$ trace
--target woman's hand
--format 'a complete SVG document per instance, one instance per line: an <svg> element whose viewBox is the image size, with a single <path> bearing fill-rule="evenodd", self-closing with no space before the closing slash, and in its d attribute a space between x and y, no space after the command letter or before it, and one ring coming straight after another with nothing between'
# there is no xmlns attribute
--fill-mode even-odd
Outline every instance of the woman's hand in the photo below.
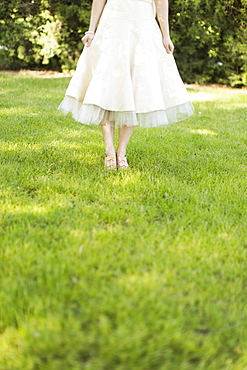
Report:
<svg viewBox="0 0 247 370"><path fill-rule="evenodd" d="M94 34L88 33L90 34L86 34L81 40L86 47L90 47L92 42L94 38Z"/></svg>
<svg viewBox="0 0 247 370"><path fill-rule="evenodd" d="M170 38L171 37L163 37L163 44L166 50L167 54L172 54L174 50L174 46Z"/></svg>

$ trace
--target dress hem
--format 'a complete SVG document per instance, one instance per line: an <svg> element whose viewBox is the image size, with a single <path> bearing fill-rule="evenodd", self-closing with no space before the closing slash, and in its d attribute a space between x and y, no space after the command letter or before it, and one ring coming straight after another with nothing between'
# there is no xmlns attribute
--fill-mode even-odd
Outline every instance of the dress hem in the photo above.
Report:
<svg viewBox="0 0 247 370"><path fill-rule="evenodd" d="M70 96L66 96L58 108L59 110L66 114L71 112L73 117L77 122L88 125L98 125L108 121L114 123L117 127L128 126L139 126L144 128L164 126L174 123L182 121L193 115L194 111L193 105L190 101L165 109L142 113L137 113L134 111L115 111L107 110L99 106L91 104L85 104Z"/></svg>

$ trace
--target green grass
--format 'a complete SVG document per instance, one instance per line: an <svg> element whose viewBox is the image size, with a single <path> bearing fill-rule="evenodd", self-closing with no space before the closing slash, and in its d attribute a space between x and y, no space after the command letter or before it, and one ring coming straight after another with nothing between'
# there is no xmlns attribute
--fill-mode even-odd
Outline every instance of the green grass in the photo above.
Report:
<svg viewBox="0 0 247 370"><path fill-rule="evenodd" d="M1 122L1 201L0 250L1 256L0 285L0 370L124 370L247 369L247 279L246 142L247 91L194 87L189 89L195 99L196 114L189 120L163 128L151 129L135 129L128 151L130 170L123 172L109 172L103 169L104 147L99 128L80 125L56 110L68 85L69 78L46 78L1 74L0 118Z"/></svg>

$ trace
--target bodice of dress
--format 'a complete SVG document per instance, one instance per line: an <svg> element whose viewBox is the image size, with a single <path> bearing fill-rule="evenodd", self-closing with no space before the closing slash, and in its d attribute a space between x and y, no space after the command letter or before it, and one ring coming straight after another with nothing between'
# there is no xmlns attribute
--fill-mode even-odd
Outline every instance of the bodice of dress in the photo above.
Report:
<svg viewBox="0 0 247 370"><path fill-rule="evenodd" d="M134 0L137 1L141 1L152 4L153 2L153 0Z"/></svg>

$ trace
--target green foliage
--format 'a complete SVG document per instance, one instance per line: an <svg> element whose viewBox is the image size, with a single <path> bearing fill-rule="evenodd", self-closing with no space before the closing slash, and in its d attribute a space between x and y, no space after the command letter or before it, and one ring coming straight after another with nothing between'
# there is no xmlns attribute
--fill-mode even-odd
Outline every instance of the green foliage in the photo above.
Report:
<svg viewBox="0 0 247 370"><path fill-rule="evenodd" d="M73 69L81 51L82 45L80 42L81 37L86 29L89 22L90 6L87 2L79 1L68 4L68 2L43 0L35 1L4 0L0 5L1 22L0 25L0 44L6 48L0 50L0 68L14 69L25 68L41 68L45 66L50 69L67 70Z"/></svg>
<svg viewBox="0 0 247 370"><path fill-rule="evenodd" d="M172 37L176 47L175 54L181 75L186 82L213 83L229 84L233 86L247 86L247 23L246 19L247 7L247 0L175 0L170 2L170 21ZM74 69L83 46L80 40L88 26L89 22L91 4L91 0L77 0L72 2L67 0L3 0L0 4L1 21L0 26L0 45L7 47L9 49L0 49L0 68L46 68L66 71Z"/></svg>
<svg viewBox="0 0 247 370"><path fill-rule="evenodd" d="M177 60L181 74L188 82L211 83L213 82L231 84L233 86L238 86L246 85L247 59L247 51L246 47L247 39L247 20L246 16L247 8L247 4L246 0L194 0L187 1L181 0L177 0L171 3L171 26L172 32L176 46L176 52Z"/></svg>
<svg viewBox="0 0 247 370"><path fill-rule="evenodd" d="M56 110L69 79L48 79L1 75L1 92L0 131L1 153L0 241L1 268L0 273L0 369L19 370L80 370L84 369L135 370L199 370L217 369L242 370L247 368L246 293L246 209L246 92L223 89L191 90L197 113L187 121L164 128L152 129L135 129L129 148L130 170L125 172L110 172L103 169L104 149L100 128L82 126Z"/></svg>
<svg viewBox="0 0 247 370"><path fill-rule="evenodd" d="M12 0L13 1L3 1L0 6L0 10L3 15L1 23L0 44L8 48L1 50L1 68L11 68L40 67L44 64L48 64L50 60L61 53L59 43L61 23L55 16L52 16L44 1L39 2L29 1L24 2Z"/></svg>

